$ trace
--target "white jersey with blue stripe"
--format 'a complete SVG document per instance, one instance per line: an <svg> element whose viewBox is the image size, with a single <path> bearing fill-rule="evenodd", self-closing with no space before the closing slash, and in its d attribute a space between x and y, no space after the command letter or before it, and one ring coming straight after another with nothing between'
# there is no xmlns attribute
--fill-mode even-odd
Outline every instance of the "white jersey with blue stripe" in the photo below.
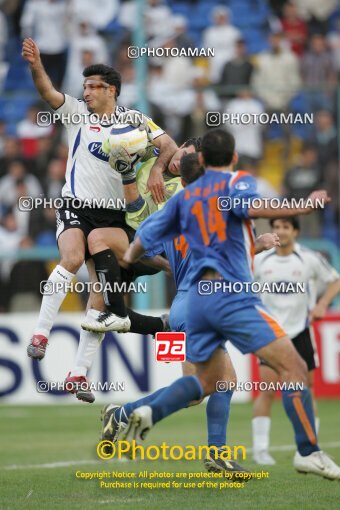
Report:
<svg viewBox="0 0 340 510"><path fill-rule="evenodd" d="M62 196L76 198L83 201L102 200L109 203L109 208L118 200L123 200L124 196L121 175L112 168L108 162L109 157L102 150L102 143L109 138L112 125L103 125L99 123L90 123L89 118L89 112L85 102L65 94L65 103L56 110L58 114L63 115L64 123L67 133L69 149L66 173L66 182L62 191ZM152 123L151 135L154 139L165 132ZM117 116L123 112L136 111L117 105L112 115ZM73 114L76 119L75 123L70 122Z"/></svg>
<svg viewBox="0 0 340 510"><path fill-rule="evenodd" d="M316 297L316 288L323 287L336 280L339 276L336 271L321 254L295 243L293 252L286 256L279 256L274 248L263 252L255 256L254 273L255 280L261 283L276 283L281 285L272 286L270 290L279 289L275 292L265 292L261 294L262 301L292 339L308 327L308 317L310 309L315 305ZM294 288L298 291L301 286L305 292L293 292ZM298 288L297 283L302 283Z"/></svg>

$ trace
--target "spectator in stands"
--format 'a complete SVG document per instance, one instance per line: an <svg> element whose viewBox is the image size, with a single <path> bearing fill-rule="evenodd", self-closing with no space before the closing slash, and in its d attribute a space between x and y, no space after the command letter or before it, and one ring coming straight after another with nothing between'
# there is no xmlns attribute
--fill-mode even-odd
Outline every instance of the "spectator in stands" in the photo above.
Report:
<svg viewBox="0 0 340 510"><path fill-rule="evenodd" d="M67 24L67 4L65 0L28 0L25 5L21 20L22 34L23 38L33 36L41 52L41 59L48 75L58 89L60 88L64 77L66 66L66 59L68 43Z"/></svg>
<svg viewBox="0 0 340 510"><path fill-rule="evenodd" d="M286 111L290 100L294 97L301 85L301 81L297 57L290 50L283 50L281 46L282 36L280 33L272 33L269 38L270 50L259 54L252 80L254 88L259 98L264 101L266 109L270 111Z"/></svg>
<svg viewBox="0 0 340 510"><path fill-rule="evenodd" d="M206 29L203 34L203 48L215 48L215 55L209 59L210 75L210 81L213 83L218 83L221 77L221 73L224 65L235 57L235 50L236 42L242 37L241 33L237 28L230 24L230 17L229 10L223 6L218 6L213 11L213 25Z"/></svg>
<svg viewBox="0 0 340 510"><path fill-rule="evenodd" d="M296 6L293 1L289 1L284 5L283 12L282 26L286 39L289 41L291 50L299 57L303 54L308 35L308 27L305 21L299 17L299 14Z"/></svg>
<svg viewBox="0 0 340 510"><path fill-rule="evenodd" d="M3 207L13 207L17 201L17 184L19 181L23 181L27 187L27 195L31 197L37 197L42 195L42 188L37 178L32 175L27 173L23 162L19 159L14 159L9 165L8 174L0 179L0 202Z"/></svg>
<svg viewBox="0 0 340 510"><path fill-rule="evenodd" d="M233 120L227 126L229 131L234 135L236 142L236 150L239 155L239 166L244 169L247 164L256 167L258 161L261 157L263 148L262 137L263 126L258 121L260 114L265 111L261 102L255 98L249 88L244 88L238 93L236 98L230 101L227 106L227 112ZM241 123L242 115L244 115L245 122ZM239 121L237 115L241 116Z"/></svg>
<svg viewBox="0 0 340 510"><path fill-rule="evenodd" d="M195 101L189 118L181 137L179 141L187 139L192 136L197 137L201 136L203 132L205 132L207 128L206 119L207 112L215 112L221 110L221 105L218 96L212 88L205 88L206 81L203 69L197 69L197 75L194 79L193 83L195 90Z"/></svg>
<svg viewBox="0 0 340 510"><path fill-rule="evenodd" d="M122 82L124 85L120 94L118 101L118 103L127 107L132 108L136 108L138 99L138 93L135 76L135 68L131 65L127 65L122 68L121 72Z"/></svg>
<svg viewBox="0 0 340 510"><path fill-rule="evenodd" d="M95 6L93 0L68 0L70 4L69 10L72 23L71 30L73 36L75 31L76 31L80 21L84 21L94 25L97 30L102 30L118 15L119 5L119 0L96 0Z"/></svg>
<svg viewBox="0 0 340 510"><path fill-rule="evenodd" d="M7 312L13 310L13 305L16 309L27 310L38 306L40 295L40 282L47 279L47 275L46 270L43 262L39 261L29 260L16 261L15 257L4 260L0 262L0 310ZM20 218L20 211L16 207L7 211L3 219L0 228L0 246L5 246L7 253L12 251L14 252L19 249L24 250L33 247L33 240L23 231L22 226L18 221L23 220L28 221L31 214L22 212ZM14 297L19 293L24 295L15 304ZM19 194L27 192L23 189ZM18 185L19 189L22 183Z"/></svg>
<svg viewBox="0 0 340 510"><path fill-rule="evenodd" d="M337 132L331 112L324 110L316 113L315 122L316 129L315 136L312 142L317 151L318 157L318 162L319 166L322 170L326 187L333 200L332 202L332 206L340 206L338 193L339 189L339 184L338 151L338 145Z"/></svg>
<svg viewBox="0 0 340 510"><path fill-rule="evenodd" d="M301 198L306 199L314 189L319 189L324 185L324 181L321 169L318 164L317 150L312 144L306 144L303 148L300 160L296 166L295 166L286 173L283 184L283 194L286 198L299 200ZM320 234L321 216L317 210L310 215L301 217L301 235L304 236L318 237Z"/></svg>
<svg viewBox="0 0 340 510"><path fill-rule="evenodd" d="M333 63L335 69L339 76L340 70L340 16L338 16L338 17L335 24L335 29L328 33L327 37L327 41L332 55Z"/></svg>
<svg viewBox="0 0 340 510"><path fill-rule="evenodd" d="M194 44L192 40L187 33L187 20L184 16L180 15L176 15L172 17L172 22L174 34L174 43L175 47L179 48L183 48L187 50L189 48L194 48Z"/></svg>
<svg viewBox="0 0 340 510"><path fill-rule="evenodd" d="M85 60L89 58L97 63L99 62L104 64L108 64L108 51L104 39L96 33L94 26L89 21L81 20L70 43L68 56L66 73L63 88L66 93L74 97L82 97L82 72L84 68L84 51L85 53ZM91 55L87 53L91 51Z"/></svg>
<svg viewBox="0 0 340 510"><path fill-rule="evenodd" d="M243 39L239 39L236 43L236 54L234 58L224 65L219 85L219 95L221 99L234 98L237 94L240 86L249 86L253 70L253 66L247 56L247 52L245 42Z"/></svg>
<svg viewBox="0 0 340 510"><path fill-rule="evenodd" d="M1 250L5 248L7 253L10 253L20 248L20 244L23 238L23 237L18 231L15 217L12 210L8 209L3 216L0 225L0 244ZM9 279L10 273L14 263L12 259L0 260L0 312L4 312L8 310L10 291Z"/></svg>
<svg viewBox="0 0 340 510"><path fill-rule="evenodd" d="M316 148L311 144L306 143L303 148L299 163L287 172L284 179L284 187L283 194L288 198L307 198L312 191L316 189L320 189L320 187L323 183L321 170L318 165Z"/></svg>
<svg viewBox="0 0 340 510"><path fill-rule="evenodd" d="M336 8L339 0L295 0L300 16L308 22L309 30L310 33L321 33L326 34L328 26L328 18Z"/></svg>
<svg viewBox="0 0 340 510"><path fill-rule="evenodd" d="M310 49L303 57L301 65L302 75L305 85L310 89L308 92L309 107L311 111L323 109L332 109L334 92L336 83L336 74L331 54L327 47L326 38L320 34L314 34L310 41Z"/></svg>
<svg viewBox="0 0 340 510"><path fill-rule="evenodd" d="M10 163L15 159L21 156L21 146L17 138L7 136L3 136L3 147L2 154L0 158L0 178L7 174Z"/></svg>
<svg viewBox="0 0 340 510"><path fill-rule="evenodd" d="M148 4L145 10L145 24L147 37L150 39L161 36L169 36L172 31L172 13L168 6L165 5L163 0L148 0Z"/></svg>
<svg viewBox="0 0 340 510"><path fill-rule="evenodd" d="M51 136L53 131L53 125L39 125L39 112L47 110L45 106L40 104L31 105L27 110L25 119L19 122L17 126L17 135L21 143L22 149L22 154L25 159L30 159L36 157L38 153L38 145L37 141L39 138Z"/></svg>
<svg viewBox="0 0 340 510"><path fill-rule="evenodd" d="M134 29L137 23L137 8L135 0L129 0L127 1L123 1L120 6L118 14L118 21L120 25L130 32Z"/></svg>
<svg viewBox="0 0 340 510"><path fill-rule="evenodd" d="M62 188L65 182L65 174L66 168L65 161L62 159L54 158L49 162L47 170L47 174L45 178L45 183L46 197L54 199L60 197Z"/></svg>

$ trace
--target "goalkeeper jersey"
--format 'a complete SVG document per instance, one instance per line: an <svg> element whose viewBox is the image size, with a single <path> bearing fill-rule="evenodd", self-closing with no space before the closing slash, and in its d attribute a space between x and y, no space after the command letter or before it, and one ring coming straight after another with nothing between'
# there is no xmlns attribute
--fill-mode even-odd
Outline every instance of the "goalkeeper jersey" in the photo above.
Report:
<svg viewBox="0 0 340 510"><path fill-rule="evenodd" d="M163 174L165 182L165 202L157 205L153 200L151 192L147 191L147 182L149 178L150 172L157 158L156 156L155 156L140 164L137 170L136 182L138 190L141 196L145 201L142 207L137 211L131 212L127 212L126 219L127 224L136 230L145 219L155 212L162 209L167 201L175 194L183 188L181 182L180 176L172 176L166 172Z"/></svg>

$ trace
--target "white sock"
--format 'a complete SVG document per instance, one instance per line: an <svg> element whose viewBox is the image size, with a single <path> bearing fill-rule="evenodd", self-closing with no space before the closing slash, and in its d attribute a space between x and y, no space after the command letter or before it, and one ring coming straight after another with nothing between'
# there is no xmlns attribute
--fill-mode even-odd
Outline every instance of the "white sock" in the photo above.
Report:
<svg viewBox="0 0 340 510"><path fill-rule="evenodd" d="M253 452L264 451L269 451L269 438L270 434L271 418L266 416L261 416L253 418L252 422L253 444Z"/></svg>
<svg viewBox="0 0 340 510"><path fill-rule="evenodd" d="M319 417L315 417L315 425L317 437L319 435L320 423L320 419Z"/></svg>
<svg viewBox="0 0 340 510"><path fill-rule="evenodd" d="M80 335L80 340L75 360L75 365L71 371L70 376L86 376L88 369L92 366L94 358L103 339L106 333L98 333L81 330ZM93 319L97 319L101 312L94 309L89 309L86 315L87 320Z"/></svg>
<svg viewBox="0 0 340 510"><path fill-rule="evenodd" d="M50 281L50 287L53 291L50 295L46 294L46 290L43 297L38 320L37 325L33 333L37 335L42 335L48 338L49 335L61 305L65 298L67 293L64 289L55 288L57 284L64 283L65 285L70 284L75 275L71 273L61 266L57 265L50 275L46 285L48 286Z"/></svg>

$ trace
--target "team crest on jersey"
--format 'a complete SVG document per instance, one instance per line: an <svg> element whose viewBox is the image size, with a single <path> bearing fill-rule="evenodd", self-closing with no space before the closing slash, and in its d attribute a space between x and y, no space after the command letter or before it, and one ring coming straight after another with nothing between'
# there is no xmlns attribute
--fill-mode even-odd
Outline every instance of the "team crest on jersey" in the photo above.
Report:
<svg viewBox="0 0 340 510"><path fill-rule="evenodd" d="M242 191L247 189L249 188L249 184L243 181L241 181L236 184L235 185L235 189Z"/></svg>
<svg viewBox="0 0 340 510"><path fill-rule="evenodd" d="M177 183L168 183L170 184L165 184L166 191L170 194L173 194L175 191L178 185Z"/></svg>
<svg viewBox="0 0 340 510"><path fill-rule="evenodd" d="M100 142L93 142L88 145L88 149L91 154L95 157L103 161L109 162L109 156L102 151L102 143Z"/></svg>

